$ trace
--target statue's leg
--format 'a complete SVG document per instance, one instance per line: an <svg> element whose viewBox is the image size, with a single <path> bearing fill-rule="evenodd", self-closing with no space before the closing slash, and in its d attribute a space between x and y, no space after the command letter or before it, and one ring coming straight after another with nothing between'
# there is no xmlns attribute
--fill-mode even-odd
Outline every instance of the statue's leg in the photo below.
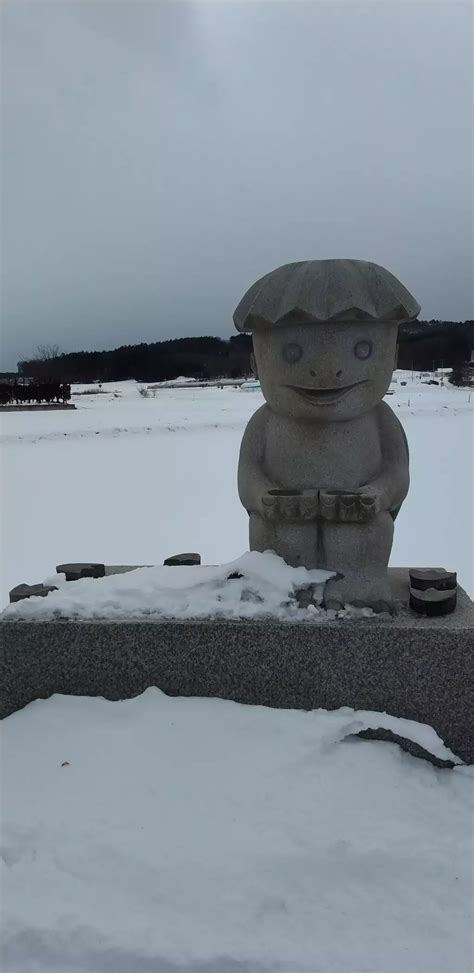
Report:
<svg viewBox="0 0 474 973"><path fill-rule="evenodd" d="M371 607L378 611L392 610L393 606L387 571L393 538L393 520L389 512L384 512L378 514L373 521L365 524L324 522L322 529L322 544L324 552L324 566L329 570L334 570L344 577L329 580L326 585L324 595L324 602L327 608L340 608L349 603L353 605Z"/></svg>
<svg viewBox="0 0 474 973"><path fill-rule="evenodd" d="M250 513L249 518L249 550L262 552L268 550L274 550L275 536L275 529L274 525L256 513Z"/></svg>
<svg viewBox="0 0 474 973"><path fill-rule="evenodd" d="M273 551L280 556L291 566L304 566L308 568L320 567L318 551L318 526L316 521L297 523L279 521L278 523L266 520L257 514L251 513L249 523L249 532L250 550L262 551L269 550Z"/></svg>

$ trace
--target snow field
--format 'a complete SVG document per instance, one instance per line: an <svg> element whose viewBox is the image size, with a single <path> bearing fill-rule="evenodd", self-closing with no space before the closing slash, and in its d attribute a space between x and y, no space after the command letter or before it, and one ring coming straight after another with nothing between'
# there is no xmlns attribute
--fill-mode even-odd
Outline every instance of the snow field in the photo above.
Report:
<svg viewBox="0 0 474 973"><path fill-rule="evenodd" d="M188 970L194 973L319 973L434 973L440 971L467 973L471 969L470 930L472 915L472 767L441 771L400 751L398 746L346 737L375 718L348 710L306 713L245 706L221 700L170 699L154 688L124 703L60 696L31 704L3 722L3 815L4 973L168 973ZM433 742L434 732L413 725Z"/></svg>

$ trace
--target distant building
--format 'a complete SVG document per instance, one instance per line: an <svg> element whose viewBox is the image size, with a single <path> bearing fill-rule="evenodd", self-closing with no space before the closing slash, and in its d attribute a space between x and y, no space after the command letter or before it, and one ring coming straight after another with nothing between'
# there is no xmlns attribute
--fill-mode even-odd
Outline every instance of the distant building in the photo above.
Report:
<svg viewBox="0 0 474 973"><path fill-rule="evenodd" d="M7 385L28 385L34 383L35 380L31 377L24 376L17 373L7 372L0 372L0 384Z"/></svg>

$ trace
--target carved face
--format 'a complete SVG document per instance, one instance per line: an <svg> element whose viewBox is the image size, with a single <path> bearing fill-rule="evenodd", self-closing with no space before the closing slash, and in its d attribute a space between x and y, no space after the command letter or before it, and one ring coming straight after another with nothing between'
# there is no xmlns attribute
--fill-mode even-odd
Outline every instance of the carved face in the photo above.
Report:
<svg viewBox="0 0 474 973"><path fill-rule="evenodd" d="M281 415L318 421L341 421L353 419L369 411L382 400L390 384L395 363L398 326L394 323L335 322L328 324L293 324L255 331L253 337L254 354L263 394L273 411Z"/></svg>

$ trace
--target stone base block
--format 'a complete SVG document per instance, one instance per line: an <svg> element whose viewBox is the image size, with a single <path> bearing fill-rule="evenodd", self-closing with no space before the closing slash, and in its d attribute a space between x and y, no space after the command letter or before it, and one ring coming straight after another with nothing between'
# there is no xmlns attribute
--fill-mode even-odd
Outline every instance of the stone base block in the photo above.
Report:
<svg viewBox="0 0 474 973"><path fill-rule="evenodd" d="M438 619L412 614L406 607L409 597L408 572L401 569L391 572L399 607L398 616L353 621L305 622L201 620L51 621L0 621L0 682L2 689L0 716L4 717L34 700L58 693L122 699L138 695L150 686L157 686L169 695L221 697L249 704L302 709L350 707L384 712L432 725L447 745L466 762L474 762L473 691L474 605L459 587L457 611Z"/></svg>

